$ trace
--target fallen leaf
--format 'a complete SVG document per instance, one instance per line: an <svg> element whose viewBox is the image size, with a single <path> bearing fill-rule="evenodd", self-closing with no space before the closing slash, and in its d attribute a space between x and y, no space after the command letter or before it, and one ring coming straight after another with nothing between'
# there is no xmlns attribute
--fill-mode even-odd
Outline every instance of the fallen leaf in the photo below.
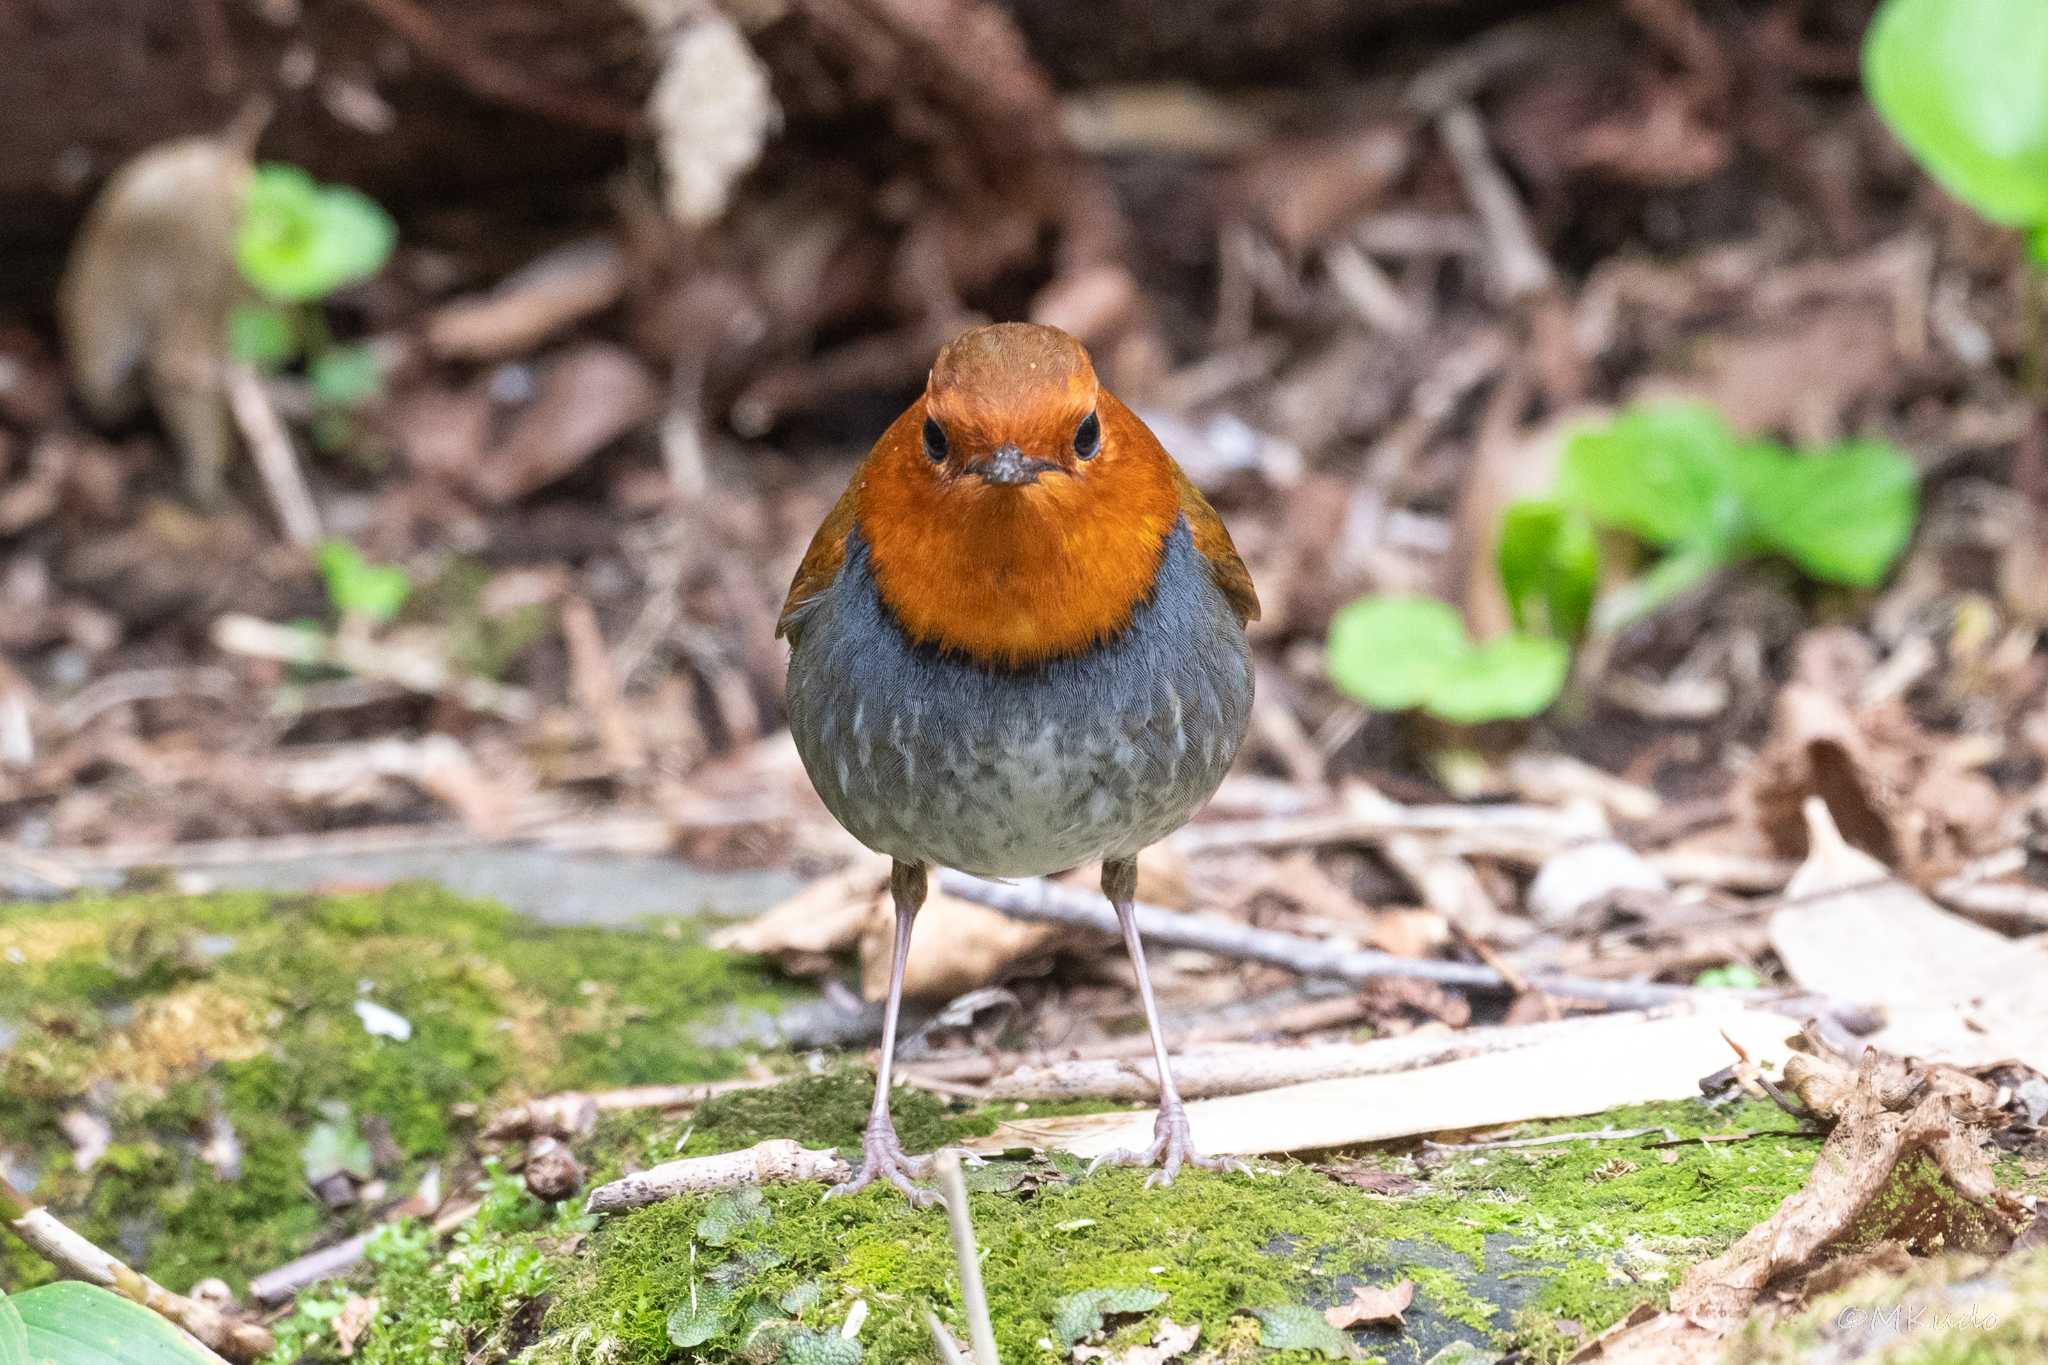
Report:
<svg viewBox="0 0 2048 1365"><path fill-rule="evenodd" d="M1149 1344L1132 1346L1117 1350L1080 1344L1073 1349L1072 1360L1079 1362L1099 1361L1106 1365L1163 1365L1178 1360L1198 1342L1201 1329L1200 1324L1181 1325L1163 1318Z"/></svg>
<svg viewBox="0 0 2048 1365"><path fill-rule="evenodd" d="M334 1320L333 1326L338 1354L345 1358L353 1356L357 1344L374 1321L380 1305L378 1299L351 1294Z"/></svg>
<svg viewBox="0 0 2048 1365"><path fill-rule="evenodd" d="M1325 1309L1324 1316L1331 1326L1340 1330L1363 1325L1404 1324L1403 1314L1413 1301L1415 1287L1412 1281L1404 1280L1391 1287L1383 1288L1361 1285L1354 1288L1351 1300Z"/></svg>
<svg viewBox="0 0 2048 1365"><path fill-rule="evenodd" d="M544 366L533 402L517 415L504 439L468 472L468 485L478 497L491 504L509 503L568 475L609 444L656 415L660 397L657 387L635 355L609 343L589 342L574 347Z"/></svg>
<svg viewBox="0 0 2048 1365"><path fill-rule="evenodd" d="M1789 1054L1783 1017L1730 1005L1665 1017L1631 1017L1623 1022L1588 1019L1549 1027L1541 1043L1509 1052L1471 1057L1400 1072L1313 1081L1189 1103L1187 1112L1209 1151L1241 1155L1340 1148L1423 1133L1488 1127L1527 1119L1584 1115L1628 1104L1696 1096L1699 1078L1725 1068L1731 1060L1729 1038L1764 1067L1780 1065ZM989 1135L967 1143L977 1151L1029 1145L1055 1147L1085 1157L1150 1141L1154 1115L1146 1112L1009 1120Z"/></svg>
<svg viewBox="0 0 2048 1365"><path fill-rule="evenodd" d="M1831 818L1832 806L1814 796L1806 805L1811 853L1786 889L1785 903L1767 924L1770 942L1791 977L1803 987L1844 1000L1883 1008L1887 1024L1867 1041L1889 1051L1968 1067L2015 1058L2048 1073L2048 1014L2040 1008L2038 983L2048 979L2048 936L2016 941L1945 911L1844 840Z"/></svg>

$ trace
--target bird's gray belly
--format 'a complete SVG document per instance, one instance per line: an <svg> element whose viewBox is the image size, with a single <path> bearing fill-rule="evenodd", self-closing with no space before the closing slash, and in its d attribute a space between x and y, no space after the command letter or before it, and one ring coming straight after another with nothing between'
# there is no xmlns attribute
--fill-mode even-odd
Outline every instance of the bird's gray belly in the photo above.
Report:
<svg viewBox="0 0 2048 1365"><path fill-rule="evenodd" d="M846 567L799 626L791 660L789 697L792 731L808 772L827 807L862 843L902 861L933 863L991 876L1034 876L1105 857L1128 857L1182 825L1216 789L1242 742L1249 716L1253 677L1242 627L1213 584L1183 525L1170 538L1157 587L1121 637L1083 655L1017 671L994 670L908 644L877 597L858 533L850 539Z"/></svg>

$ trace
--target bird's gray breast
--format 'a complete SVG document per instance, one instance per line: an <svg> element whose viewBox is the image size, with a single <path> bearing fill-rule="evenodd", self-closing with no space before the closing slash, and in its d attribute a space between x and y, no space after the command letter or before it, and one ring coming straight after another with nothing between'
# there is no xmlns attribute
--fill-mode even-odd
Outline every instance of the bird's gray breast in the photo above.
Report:
<svg viewBox="0 0 2048 1365"><path fill-rule="evenodd" d="M827 807L863 844L906 862L928 862L991 876L1040 875L1104 857L1128 857L1183 824L1219 785L1246 733L1253 688L1251 662L1242 626L1210 576L1182 520L1169 536L1157 582L1122 634L1084 654L1022 669L995 669L908 641L879 597L861 534L851 533L843 568L797 620L787 694L792 732L808 773Z"/></svg>

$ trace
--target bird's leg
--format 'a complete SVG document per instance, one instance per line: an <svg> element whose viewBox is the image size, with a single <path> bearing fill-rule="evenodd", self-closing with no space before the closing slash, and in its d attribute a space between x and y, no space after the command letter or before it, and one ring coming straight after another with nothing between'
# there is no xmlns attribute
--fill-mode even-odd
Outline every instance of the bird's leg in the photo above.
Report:
<svg viewBox="0 0 2048 1365"><path fill-rule="evenodd" d="M904 977L914 918L926 897L928 877L924 866L897 861L893 865L890 882L896 917L894 948L885 1012L876 1092L863 1140L863 1159L859 1171L848 1181L832 1187L825 1197L858 1192L880 1176L900 1190L914 1207L927 1207L937 1198L911 1182L930 1173L931 1158L912 1158L903 1151L889 1112L893 1058Z"/></svg>
<svg viewBox="0 0 2048 1365"><path fill-rule="evenodd" d="M1227 1157L1206 1157L1196 1153L1186 1112L1172 1078L1165 1040L1146 966L1134 910L1137 870L1134 858L1104 862L1101 888L1116 910L1128 954L1133 965L1155 1055L1161 1097L1151 1145L1142 1151L1126 1149L1102 1154L1090 1168L1104 1164L1158 1166L1146 1184L1169 1185L1184 1164L1217 1171L1245 1170L1243 1163Z"/></svg>

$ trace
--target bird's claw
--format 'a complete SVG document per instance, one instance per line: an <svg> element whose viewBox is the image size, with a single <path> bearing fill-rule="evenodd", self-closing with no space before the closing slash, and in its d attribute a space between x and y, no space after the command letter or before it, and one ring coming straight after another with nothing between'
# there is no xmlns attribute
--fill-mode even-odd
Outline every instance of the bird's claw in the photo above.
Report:
<svg viewBox="0 0 2048 1365"><path fill-rule="evenodd" d="M928 1178L933 1169L932 1157L914 1157L905 1153L889 1119L884 1116L870 1121L864 1135L862 1163L857 1173L849 1180L833 1186L825 1194L825 1199L858 1193L878 1178L884 1179L902 1193L913 1208L924 1209L937 1202L938 1195L913 1183L916 1179Z"/></svg>
<svg viewBox="0 0 2048 1365"><path fill-rule="evenodd" d="M1235 1157L1201 1155L1194 1149L1190 1125L1183 1106L1174 1103L1162 1107L1156 1120L1153 1142L1144 1150L1121 1149L1101 1154L1090 1164L1089 1175L1104 1164L1116 1166L1157 1166L1144 1182L1147 1188L1170 1185L1183 1166L1225 1173L1234 1172L1250 1174L1250 1167Z"/></svg>

